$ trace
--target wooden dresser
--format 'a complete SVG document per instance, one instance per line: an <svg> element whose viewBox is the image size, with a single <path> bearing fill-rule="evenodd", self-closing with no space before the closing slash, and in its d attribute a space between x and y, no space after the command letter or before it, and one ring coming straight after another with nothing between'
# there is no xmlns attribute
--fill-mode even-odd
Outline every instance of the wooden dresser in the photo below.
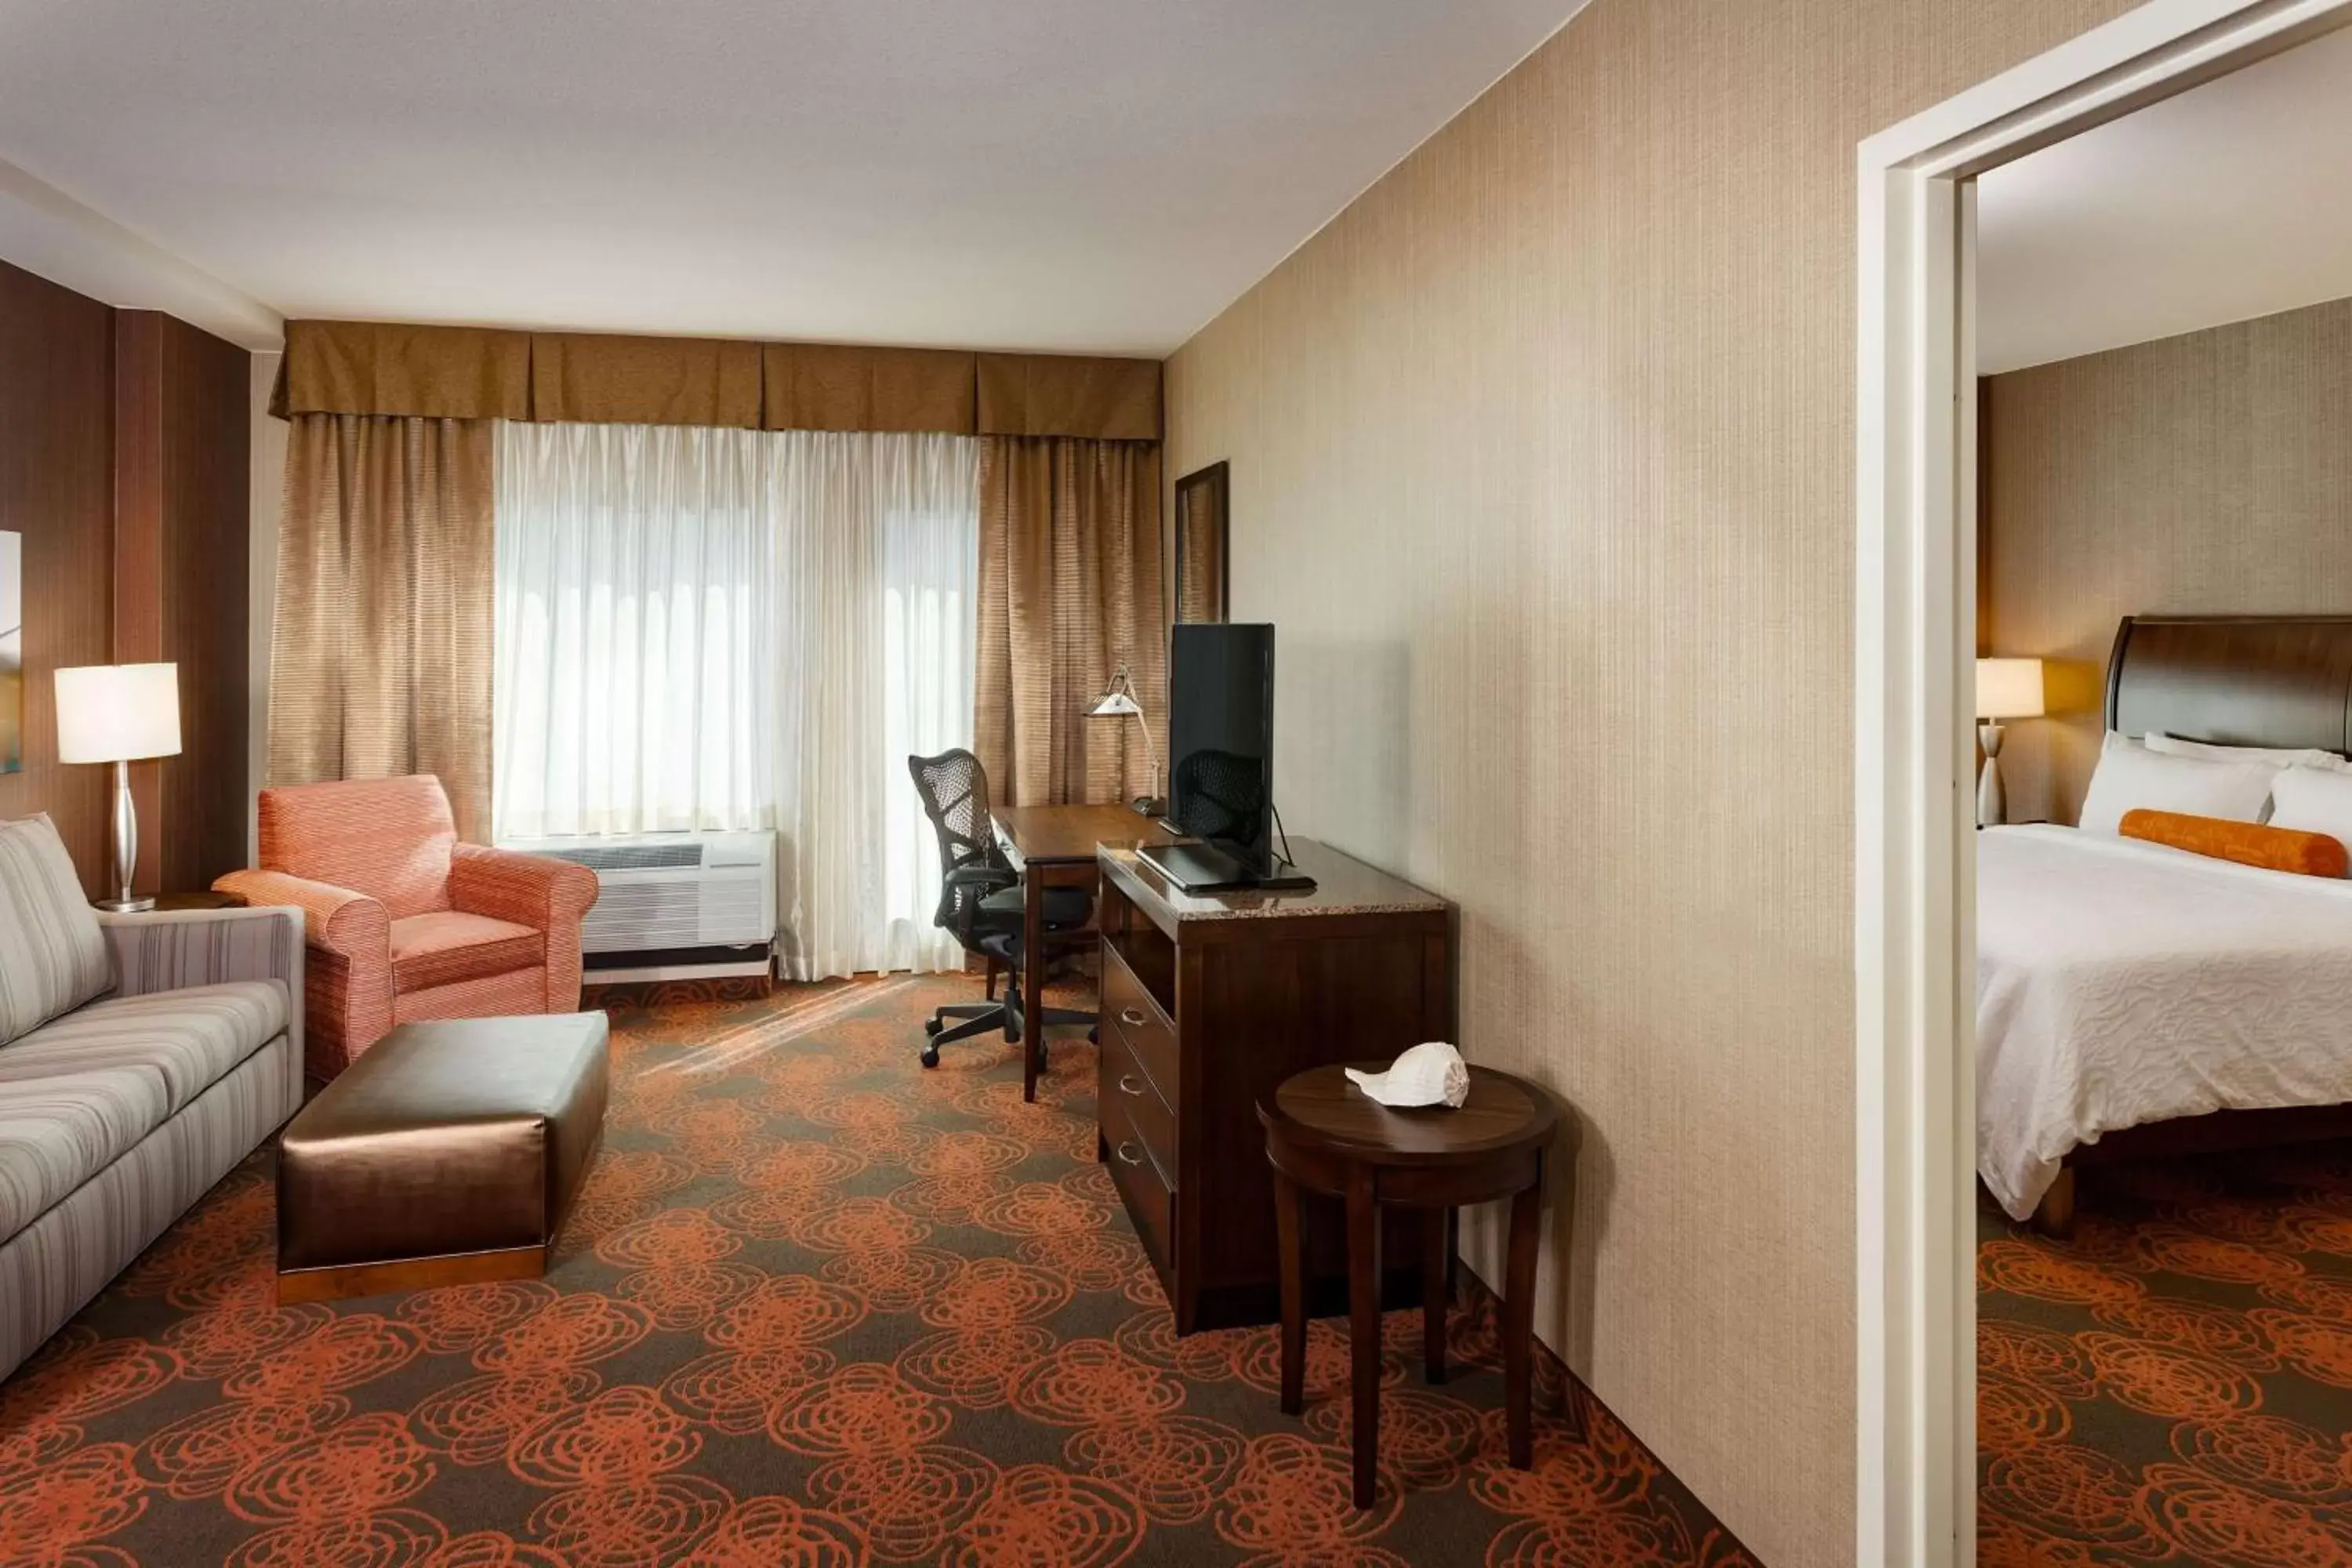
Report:
<svg viewBox="0 0 2352 1568"><path fill-rule="evenodd" d="M1098 1147L1173 1307L1178 1332L1275 1321L1280 1309L1273 1180L1255 1106L1260 1093L1304 1068L1336 1061L1386 1060L1416 1042L1454 1037L1450 906L1438 897L1316 842L1293 841L1298 864L1318 882L1314 892L1192 894L1173 887L1129 847L1100 848L1101 1001ZM1310 1216L1307 1260L1310 1305L1322 1310L1345 1301L1345 1241L1335 1212L1328 1224ZM1398 1215L1382 1250L1401 1264L1384 1292L1401 1304L1417 1300L1419 1247L1411 1215Z"/></svg>

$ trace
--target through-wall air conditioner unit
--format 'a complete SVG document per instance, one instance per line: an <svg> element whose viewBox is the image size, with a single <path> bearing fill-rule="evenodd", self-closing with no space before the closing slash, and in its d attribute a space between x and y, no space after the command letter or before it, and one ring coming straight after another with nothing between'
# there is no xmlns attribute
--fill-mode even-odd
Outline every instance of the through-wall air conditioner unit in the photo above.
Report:
<svg viewBox="0 0 2352 1568"><path fill-rule="evenodd" d="M777 926L776 836L773 832L677 832L503 840L503 847L569 860L596 871L601 893L582 928L585 981L593 984L769 974Z"/></svg>

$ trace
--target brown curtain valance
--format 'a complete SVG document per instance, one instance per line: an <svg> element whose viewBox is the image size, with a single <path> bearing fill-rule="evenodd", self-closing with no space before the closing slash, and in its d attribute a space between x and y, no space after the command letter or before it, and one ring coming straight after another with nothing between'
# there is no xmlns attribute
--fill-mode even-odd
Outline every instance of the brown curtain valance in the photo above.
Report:
<svg viewBox="0 0 2352 1568"><path fill-rule="evenodd" d="M833 430L904 431L1157 441L1161 434L1160 364L1150 360L572 333L293 321L271 407L281 417L311 413Z"/></svg>
<svg viewBox="0 0 2352 1568"><path fill-rule="evenodd" d="M965 352L815 344L771 343L762 349L765 375L765 428L840 431L972 433L975 416L974 354Z"/></svg>
<svg viewBox="0 0 2352 1568"><path fill-rule="evenodd" d="M1053 355L982 353L978 356L978 433L986 436L1075 437L1095 439L1159 440L1161 434L1161 383L1160 363L1156 361Z"/></svg>
<svg viewBox="0 0 2352 1568"><path fill-rule="evenodd" d="M530 419L533 360L530 335L520 331L361 322L297 321L287 323L288 343L272 396L271 413L281 418L302 414L387 415L404 417Z"/></svg>
<svg viewBox="0 0 2352 1568"><path fill-rule="evenodd" d="M539 422L624 423L757 428L761 425L761 363L757 344L719 340L660 338L578 333L531 334L531 418Z"/></svg>

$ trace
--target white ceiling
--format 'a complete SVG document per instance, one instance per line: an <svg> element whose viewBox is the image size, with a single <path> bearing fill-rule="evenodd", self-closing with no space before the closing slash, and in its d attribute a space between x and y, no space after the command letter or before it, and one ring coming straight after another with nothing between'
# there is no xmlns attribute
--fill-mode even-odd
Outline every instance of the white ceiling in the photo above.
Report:
<svg viewBox="0 0 2352 1568"><path fill-rule="evenodd" d="M283 314L1151 354L1171 350L1560 25L1580 0L0 0L0 156L93 212Z"/></svg>
<svg viewBox="0 0 2352 1568"><path fill-rule="evenodd" d="M2352 296L2352 30L2339 31L1985 174L1979 186L1979 365L1989 373L2036 364Z"/></svg>

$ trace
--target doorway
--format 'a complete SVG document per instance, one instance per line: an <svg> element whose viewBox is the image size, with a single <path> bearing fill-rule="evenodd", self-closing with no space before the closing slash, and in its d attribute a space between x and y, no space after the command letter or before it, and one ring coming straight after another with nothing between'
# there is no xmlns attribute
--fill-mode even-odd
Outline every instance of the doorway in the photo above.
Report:
<svg viewBox="0 0 2352 1568"><path fill-rule="evenodd" d="M2158 0L1863 143L1859 159L1856 662L1857 1506L1857 1561L1942 1567L1973 1561L1976 1542L1975 716L1971 695L1977 595L1974 264L1977 177L2352 23L2352 0Z"/></svg>

